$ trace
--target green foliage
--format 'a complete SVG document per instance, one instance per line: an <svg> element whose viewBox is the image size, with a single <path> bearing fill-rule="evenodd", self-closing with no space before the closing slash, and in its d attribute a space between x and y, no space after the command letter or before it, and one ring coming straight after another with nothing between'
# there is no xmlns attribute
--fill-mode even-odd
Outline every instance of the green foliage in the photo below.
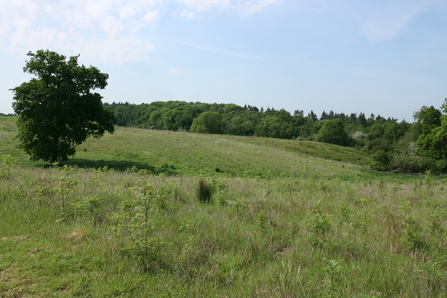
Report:
<svg viewBox="0 0 447 298"><path fill-rule="evenodd" d="M396 119L385 119L379 116L366 119L364 113L357 114L352 112L350 116L343 113L336 113L332 111L328 114L324 112L320 120L312 110L306 117L302 110L295 110L293 115L283 109L279 110L270 107L265 111L254 106L247 105L243 107L232 104L210 104L195 102L167 101L169 102L153 102L149 104L134 105L127 103L119 103L105 104L106 108L115 112L118 125L163 130L172 130L235 135L253 136L273 138L309 140L318 140L318 134L325 121L341 120L344 127L344 133L339 132L340 138L333 138L322 131L323 137L332 143L360 147L364 145L364 137L369 127L376 123L396 122ZM203 113L217 113L210 119L204 119ZM358 136L352 140L349 135ZM192 126L193 121L197 122Z"/></svg>
<svg viewBox="0 0 447 298"><path fill-rule="evenodd" d="M12 167L16 162L14 158L10 155L8 154L6 155L1 155L0 172L0 178L9 178L11 175L12 171Z"/></svg>
<svg viewBox="0 0 447 298"><path fill-rule="evenodd" d="M425 242L422 236L422 229L418 221L418 217L411 209L411 201L407 201L402 202L400 206L400 212L402 219L403 227L401 239L401 242L404 249L411 251L421 250L425 248L427 244Z"/></svg>
<svg viewBox="0 0 447 298"><path fill-rule="evenodd" d="M414 117L417 122L417 123L416 127L419 129L422 134L426 134L430 133L433 128L437 127L441 124L441 120L442 112L438 109L437 109L432 106L428 107L424 106L417 112L415 112Z"/></svg>
<svg viewBox="0 0 447 298"><path fill-rule="evenodd" d="M342 292L340 287L339 286L339 278L343 270L342 266L340 265L341 261L342 260L338 260L328 259L324 258L323 260L325 261L325 265L324 269L327 275L327 277L325 285L325 297L342 297Z"/></svg>
<svg viewBox="0 0 447 298"><path fill-rule="evenodd" d="M447 115L443 115L441 118L441 122L439 126L433 127L427 132L420 135L417 141L417 143L420 149L419 153L424 156L438 160L447 159L447 151L446 147L447 143Z"/></svg>
<svg viewBox="0 0 447 298"><path fill-rule="evenodd" d="M72 197L72 193L76 190L76 186L78 183L77 178L76 180L75 168L65 165L58 169L58 176L56 185L50 190L57 195L58 201L58 208L60 212L60 217L57 221L62 222L72 215L71 207L72 203L71 199Z"/></svg>
<svg viewBox="0 0 447 298"><path fill-rule="evenodd" d="M371 166L374 170L386 171L390 170L396 172L402 172L407 173L414 170L418 172L420 160L416 158L414 143L411 138L410 126L406 122L398 123L391 121L387 122L381 123L376 123L370 127L370 131L366 138L365 146L365 150L373 159Z"/></svg>
<svg viewBox="0 0 447 298"><path fill-rule="evenodd" d="M130 188L136 192L136 197L123 200L118 207L118 210L110 216L113 223L112 229L117 240L121 256L135 260L144 272L155 272L166 269L168 265L165 258L164 243L160 238L153 235L156 228L156 222L154 218L157 206L160 201L160 196L154 189L147 179L139 181L140 185Z"/></svg>
<svg viewBox="0 0 447 298"><path fill-rule="evenodd" d="M90 220L92 221L93 225L97 225L101 223L103 221L103 217L102 219L99 211L100 207L100 206L103 200L103 198L97 195L95 196L88 196L82 199L82 200L78 202L74 202L70 203L75 207L77 213L84 214L88 214Z"/></svg>
<svg viewBox="0 0 447 298"><path fill-rule="evenodd" d="M430 107L422 107L414 116L416 120L415 129L419 135L417 139L418 151L418 155L422 156L422 157L436 161L441 161L447 159L447 112L445 108L446 106L447 98L442 107L443 111L437 109L432 106ZM442 172L446 170L443 164L437 165L429 168L438 172Z"/></svg>
<svg viewBox="0 0 447 298"><path fill-rule="evenodd" d="M392 171L400 173L423 173L434 166L430 161L425 158L419 156L403 155L394 155L389 163L389 167L385 168Z"/></svg>
<svg viewBox="0 0 447 298"><path fill-rule="evenodd" d="M91 160L87 167L41 167L42 163L25 161L24 153L14 150L14 143L0 142L0 152L7 152L17 160L7 179L0 179L0 296L11 297L212 297L443 297L447 286L445 266L446 245L445 177L434 175L403 175L371 171L364 167L344 162L364 153L348 148L321 143L274 139L191 134L119 128L120 133L100 140L89 140L82 146L89 150L79 152L80 159ZM199 204L196 192L200 178L214 187L213 204ZM146 161L158 168L175 164L176 175L157 175L141 165ZM15 131L15 125L5 126L0 121L0 139ZM313 156L340 158L343 162L317 158ZM120 157L127 172L116 166ZM65 213L60 210L62 199L66 202ZM92 165L99 159L100 170ZM226 171L215 172L216 166Z"/></svg>
<svg viewBox="0 0 447 298"><path fill-rule="evenodd" d="M392 155L390 153L380 149L377 149L371 156L374 161L375 162L371 163L371 168L381 171L386 171L390 169L389 165L392 159Z"/></svg>
<svg viewBox="0 0 447 298"><path fill-rule="evenodd" d="M113 123L114 119L113 113L103 108L100 94L91 92L91 89L104 89L107 84L108 75L100 72L96 67L78 66L78 56L72 56L66 62L66 57L57 53L46 50L39 50L35 53L29 52L30 60L25 63L24 71L37 76L13 89L14 95L13 109L18 116L17 124L20 147L34 160L41 160L53 163L63 161L76 153L76 146L82 143L90 136L98 138L104 135L105 131L112 133L114 129Z"/></svg>
<svg viewBox="0 0 447 298"><path fill-rule="evenodd" d="M91 297L203 297L412 297L416 295L427 297L443 297L447 283L445 268L446 247L445 179L434 175L428 177L389 175L392 179L377 180L378 173L368 172L368 176L343 181L314 175L310 178L280 177L271 176L267 179L244 177L218 177L206 176L202 178L216 188L215 198L221 195L228 203L203 205L196 201L197 177L153 175L136 170L124 172L102 169L22 167L16 165L8 179L0 179L0 233L1 275L0 296ZM54 220L62 217L59 209L60 193L49 190L66 186L67 215L62 223ZM312 159L313 167L319 166L317 159ZM95 224L97 214L101 221Z"/></svg>
<svg viewBox="0 0 447 298"><path fill-rule="evenodd" d="M220 114L216 112L209 111L202 113L198 118L194 119L190 129L190 132L201 133L207 133L218 134L222 133L222 129L221 116Z"/></svg>
<svg viewBox="0 0 447 298"><path fill-rule="evenodd" d="M363 233L367 233L367 232L371 225L371 213L370 208L371 210L371 206L375 201L375 200L371 198L362 198L356 200L357 203L362 206L362 208L359 213L360 217L360 219L359 224ZM382 183L379 182L379 188L381 188Z"/></svg>
<svg viewBox="0 0 447 298"><path fill-rule="evenodd" d="M332 120L328 120L324 121L322 126L318 133L316 139L322 142L329 143L337 145L347 145L350 143L350 139L345 129L343 121L340 119L334 119Z"/></svg>
<svg viewBox="0 0 447 298"><path fill-rule="evenodd" d="M310 237L313 245L318 247L322 247L326 242L326 237L325 239L326 233L330 231L331 227L331 223L330 223L328 215L322 212L320 202L318 202L312 211L313 215L310 221L309 229L310 231Z"/></svg>
<svg viewBox="0 0 447 298"><path fill-rule="evenodd" d="M200 178L198 185L197 191L196 192L197 198L198 198L200 202L208 204L211 202L212 195L214 194L215 190L214 186L212 184L208 184L205 180L201 179Z"/></svg>
<svg viewBox="0 0 447 298"><path fill-rule="evenodd" d="M217 202L220 206L226 206L228 203L227 191L228 189L227 185L221 181L217 180L218 179L214 179L212 180L213 194L215 195Z"/></svg>
<svg viewBox="0 0 447 298"><path fill-rule="evenodd" d="M262 119L257 126L254 133L254 136L263 137L277 138L288 139L296 138L299 134L299 130L294 121L295 117L292 117L289 113L284 110L278 111L270 110L264 114Z"/></svg>

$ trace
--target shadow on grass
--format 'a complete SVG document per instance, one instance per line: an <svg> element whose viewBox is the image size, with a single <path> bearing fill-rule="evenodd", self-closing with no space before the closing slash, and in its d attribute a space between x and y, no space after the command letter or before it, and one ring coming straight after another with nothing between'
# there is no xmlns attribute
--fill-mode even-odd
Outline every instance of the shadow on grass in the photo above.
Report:
<svg viewBox="0 0 447 298"><path fill-rule="evenodd" d="M137 171L142 170L146 170L154 174L159 174L163 173L166 175L175 175L177 174L175 166L171 165L164 164L158 167L153 166L146 164L132 161L118 160L100 160L78 159L70 159L66 161L61 165L76 166L80 168L88 168L95 169L102 168L106 167L118 171L123 171L132 170Z"/></svg>
<svg viewBox="0 0 447 298"><path fill-rule="evenodd" d="M76 166L80 168L92 168L94 169L106 167L119 171L124 171L132 169L141 170L147 170L153 172L157 171L156 167L145 164L132 161L125 161L121 160L119 161L111 160L113 161L107 160L100 160L78 159L70 159L63 162L63 165Z"/></svg>
<svg viewBox="0 0 447 298"><path fill-rule="evenodd" d="M100 160L78 159L70 159L63 162L60 166L66 165L71 166L75 166L81 168L95 169L102 168L106 167L118 171L122 171L133 170L137 171L142 170L146 170L151 172L157 174L163 173L167 175L176 175L175 167L162 165L161 167L157 167L142 163L131 161L125 161L121 160L117 161L113 160ZM50 164L42 164L37 166L39 167L48 168L54 166Z"/></svg>

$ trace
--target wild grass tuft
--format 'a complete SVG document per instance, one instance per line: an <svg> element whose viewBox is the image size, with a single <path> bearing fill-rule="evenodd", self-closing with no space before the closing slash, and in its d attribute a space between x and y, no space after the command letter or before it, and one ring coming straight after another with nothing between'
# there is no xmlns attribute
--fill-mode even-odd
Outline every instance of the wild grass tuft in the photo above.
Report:
<svg viewBox="0 0 447 298"><path fill-rule="evenodd" d="M197 197L201 203L204 203L209 204L211 201L212 195L214 194L215 190L214 186L211 184L207 183L204 179L200 179L198 183L198 187L196 192L197 196Z"/></svg>

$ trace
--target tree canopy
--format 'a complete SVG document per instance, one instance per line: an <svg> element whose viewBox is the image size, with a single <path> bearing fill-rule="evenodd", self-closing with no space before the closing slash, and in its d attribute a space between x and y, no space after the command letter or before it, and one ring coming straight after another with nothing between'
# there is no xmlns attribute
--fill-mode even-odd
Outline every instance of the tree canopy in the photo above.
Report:
<svg viewBox="0 0 447 298"><path fill-rule="evenodd" d="M446 110L447 102L447 98L446 98L442 107L442 111L433 107L422 107L419 111L415 113L416 127L420 133L417 143L420 155L436 160L442 160L447 158L447 108Z"/></svg>
<svg viewBox="0 0 447 298"><path fill-rule="evenodd" d="M221 133L221 116L218 112L208 111L201 114L195 119L193 121L190 130L191 132L202 133L208 133L217 134Z"/></svg>
<svg viewBox="0 0 447 298"><path fill-rule="evenodd" d="M338 145L348 145L350 140L348 134L346 133L343 121L340 119L333 119L329 120L325 120L322 125L317 136L317 140L327 143L330 143Z"/></svg>
<svg viewBox="0 0 447 298"><path fill-rule="evenodd" d="M76 146L85 141L87 137L92 136L98 138L104 135L105 131L113 133L114 129L114 119L113 112L108 110L103 107L101 94L90 91L98 88L103 90L107 85L108 74L100 72L96 67L90 66L78 65L78 56L72 56L67 61L65 56L49 50L39 50L35 53L28 52L30 59L22 70L35 76L28 82L24 82L19 86L12 89L14 96L13 108L18 117L18 138L20 142L20 147L34 160L42 160L50 162L59 162L65 160L76 153Z"/></svg>

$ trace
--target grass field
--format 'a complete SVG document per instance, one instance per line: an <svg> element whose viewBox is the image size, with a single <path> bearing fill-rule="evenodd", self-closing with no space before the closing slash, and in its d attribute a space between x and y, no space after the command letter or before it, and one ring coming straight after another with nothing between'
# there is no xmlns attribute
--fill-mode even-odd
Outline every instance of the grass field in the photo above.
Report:
<svg viewBox="0 0 447 298"><path fill-rule="evenodd" d="M63 167L46 166L43 162L31 162L16 147L14 119L0 116L0 297L445 297L447 282L447 202L444 177L400 175L370 171L365 165L367 158L359 151L317 143L118 128L116 133L97 140L89 140L78 148L78 154ZM199 196L206 189L212 193L209 205L200 201Z"/></svg>

